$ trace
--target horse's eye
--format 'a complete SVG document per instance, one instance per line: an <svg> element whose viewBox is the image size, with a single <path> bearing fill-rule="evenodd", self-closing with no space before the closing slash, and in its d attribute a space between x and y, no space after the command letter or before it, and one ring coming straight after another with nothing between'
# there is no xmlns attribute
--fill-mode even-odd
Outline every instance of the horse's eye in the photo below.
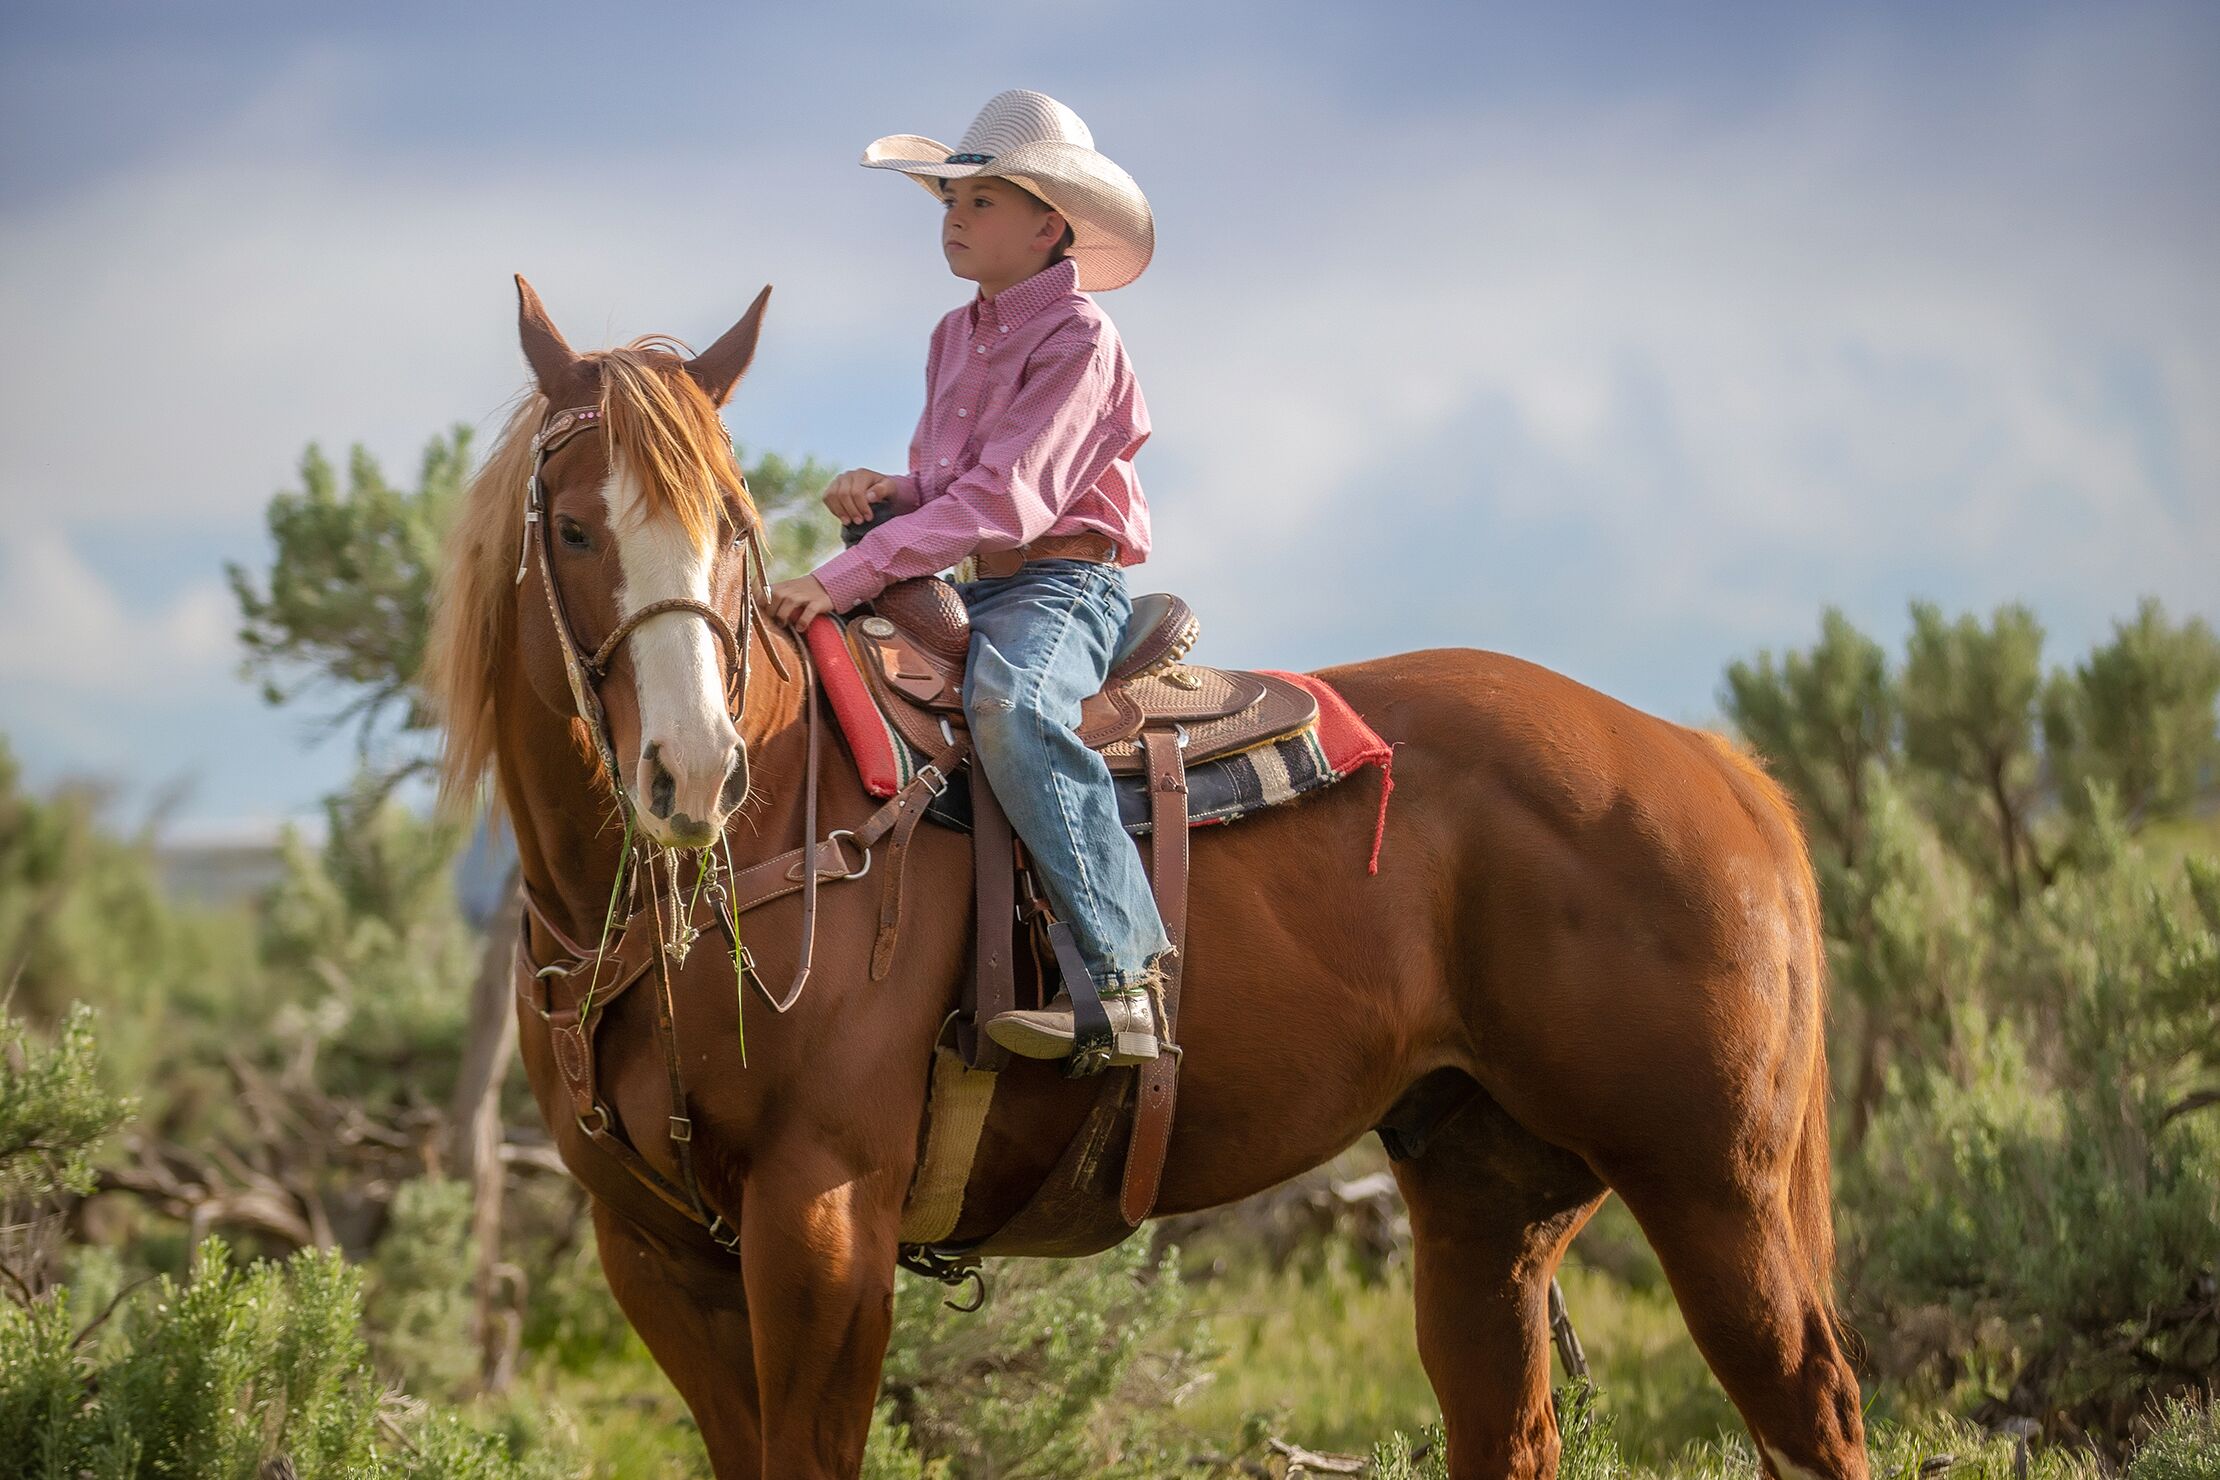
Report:
<svg viewBox="0 0 2220 1480"><path fill-rule="evenodd" d="M558 521L557 526L558 535L566 546L575 549L587 549L590 544L590 538L584 526L574 519L566 518Z"/></svg>

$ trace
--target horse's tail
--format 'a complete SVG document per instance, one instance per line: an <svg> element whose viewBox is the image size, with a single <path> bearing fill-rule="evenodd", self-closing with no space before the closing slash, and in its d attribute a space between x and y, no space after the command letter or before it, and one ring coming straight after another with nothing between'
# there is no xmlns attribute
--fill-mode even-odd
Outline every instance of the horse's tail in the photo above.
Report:
<svg viewBox="0 0 2220 1480"><path fill-rule="evenodd" d="M1797 975L1809 985L1809 1001L1802 1005L1811 1017L1810 1062L1800 1124L1788 1167L1786 1193L1791 1230L1818 1300L1837 1340L1846 1344L1853 1336L1841 1318L1835 1297L1836 1254L1831 1166L1830 1079L1826 1037L1828 986L1826 949L1816 874L1793 800L1757 759L1726 736L1707 732L1734 773L1749 784L1779 827L1793 856L1794 887L1800 894L1806 969Z"/></svg>
<svg viewBox="0 0 2220 1480"><path fill-rule="evenodd" d="M1815 1294L1839 1340L1849 1337L1835 1301L1835 1239L1832 1219L1831 1142L1829 1107L1829 1068L1823 1031L1816 1044L1799 1137L1791 1158L1787 1190L1790 1215L1798 1248L1803 1253Z"/></svg>

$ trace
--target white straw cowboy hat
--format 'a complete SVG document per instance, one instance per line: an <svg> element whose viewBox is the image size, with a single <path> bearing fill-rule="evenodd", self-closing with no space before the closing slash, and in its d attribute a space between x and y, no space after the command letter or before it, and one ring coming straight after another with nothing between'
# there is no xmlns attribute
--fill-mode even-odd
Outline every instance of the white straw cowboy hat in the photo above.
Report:
<svg viewBox="0 0 2220 1480"><path fill-rule="evenodd" d="M901 171L938 197L942 180L983 175L1010 179L1043 200L1065 217L1075 239L1067 254L1076 264L1080 289L1106 292L1139 278L1154 253L1154 224L1149 204L1131 175L1095 149L1091 131L1072 109L1040 92L1014 88L989 99L955 149L920 135L891 135L869 144L860 161L866 167Z"/></svg>

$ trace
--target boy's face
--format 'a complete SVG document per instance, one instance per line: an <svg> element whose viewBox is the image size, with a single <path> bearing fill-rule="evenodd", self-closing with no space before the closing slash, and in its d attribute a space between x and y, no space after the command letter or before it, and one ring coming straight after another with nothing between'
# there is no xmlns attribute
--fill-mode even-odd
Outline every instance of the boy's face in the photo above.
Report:
<svg viewBox="0 0 2220 1480"><path fill-rule="evenodd" d="M1065 219L1010 182L991 176L941 182L944 210L941 237L944 255L954 275L979 283L986 291L994 292L1041 271L1065 231Z"/></svg>

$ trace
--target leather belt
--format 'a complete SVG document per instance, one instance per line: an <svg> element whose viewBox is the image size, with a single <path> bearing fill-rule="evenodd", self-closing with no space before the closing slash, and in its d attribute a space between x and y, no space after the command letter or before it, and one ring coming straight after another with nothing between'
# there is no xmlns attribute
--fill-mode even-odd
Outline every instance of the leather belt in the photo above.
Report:
<svg viewBox="0 0 2220 1480"><path fill-rule="evenodd" d="M1096 530L1067 535L1047 535L1014 549L996 551L980 550L974 555L977 574L984 578L1000 579L1016 574L1023 564L1045 559L1072 559L1101 563L1117 563L1120 548L1112 537Z"/></svg>

